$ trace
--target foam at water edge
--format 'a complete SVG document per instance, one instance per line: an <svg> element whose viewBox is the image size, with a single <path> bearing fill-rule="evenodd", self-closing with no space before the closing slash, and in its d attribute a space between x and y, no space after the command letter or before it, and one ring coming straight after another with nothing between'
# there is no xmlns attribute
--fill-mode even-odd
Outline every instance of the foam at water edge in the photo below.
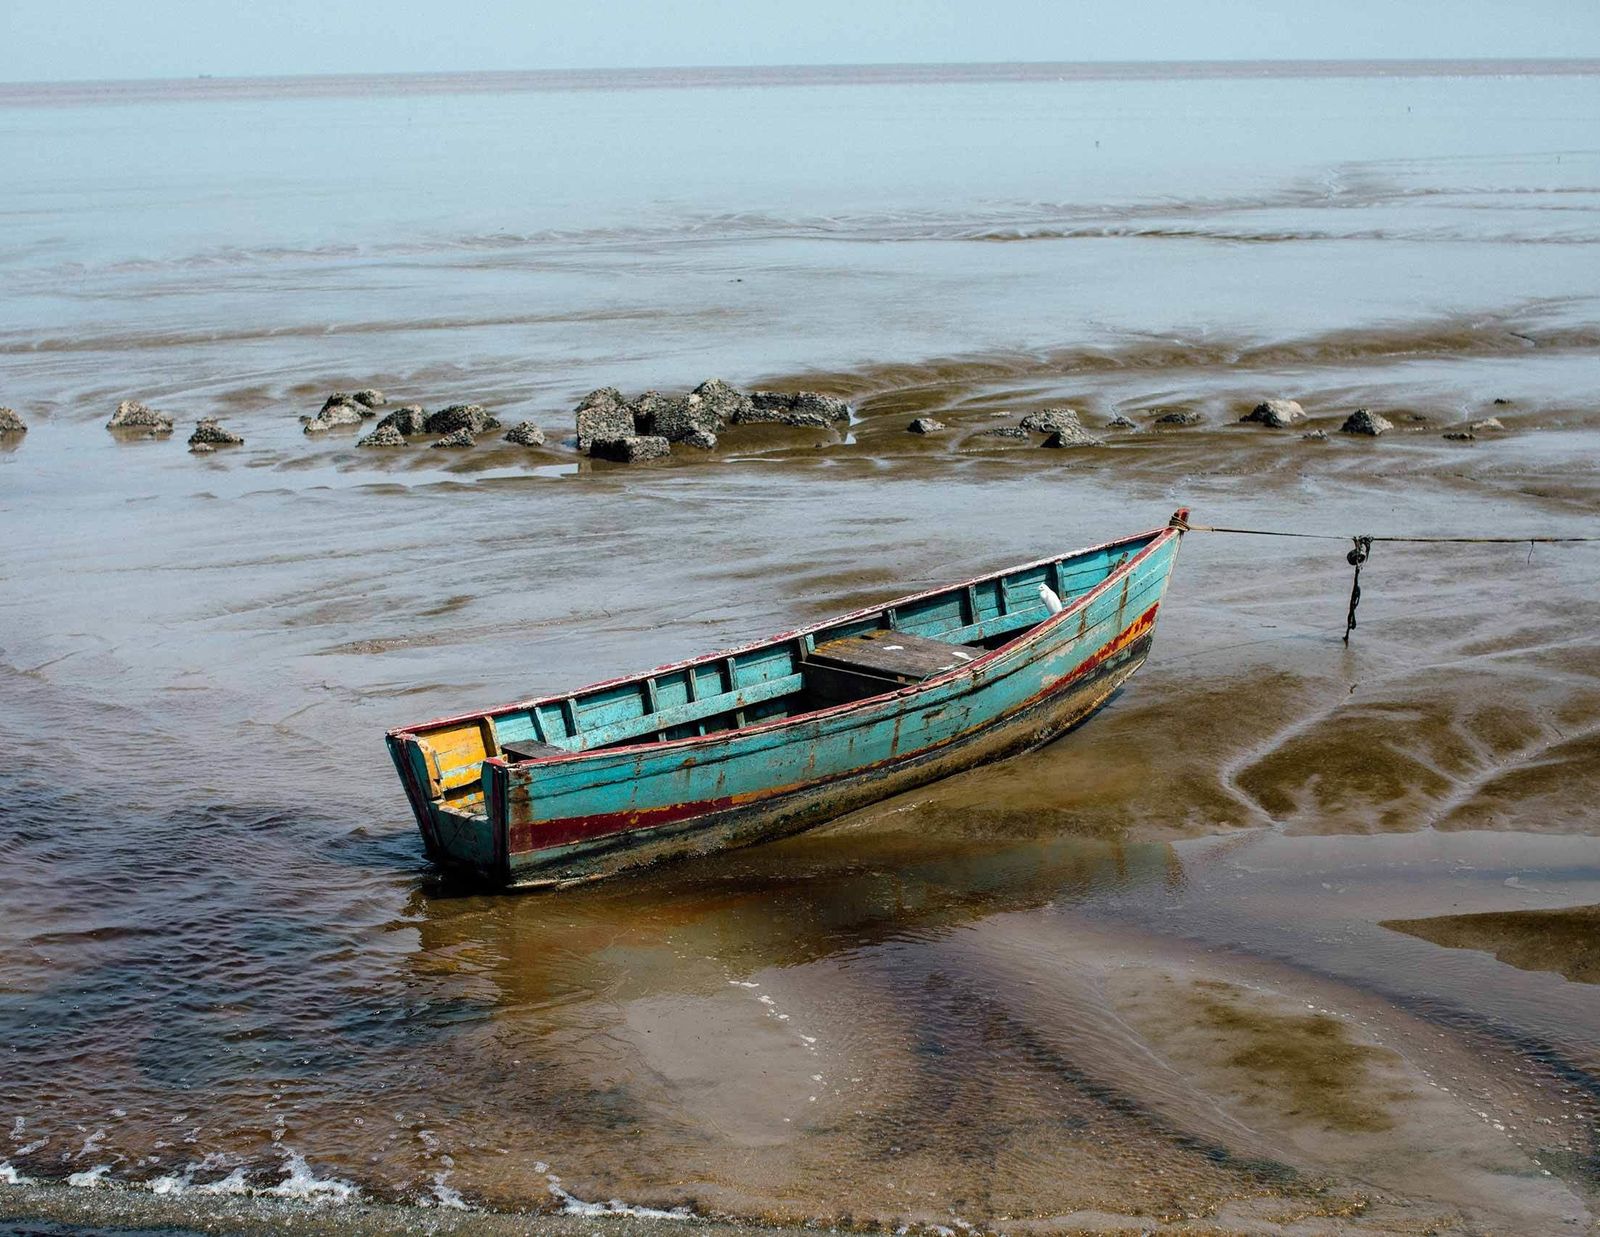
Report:
<svg viewBox="0 0 1600 1237"><path fill-rule="evenodd" d="M459 1191L446 1183L450 1174L447 1169L435 1175L431 1188L431 1196L419 1200L425 1205L465 1211L471 1209Z"/></svg>
<svg viewBox="0 0 1600 1237"><path fill-rule="evenodd" d="M218 1181L193 1187L194 1193L216 1195L233 1195L250 1193L251 1189L242 1167L237 1167L226 1176Z"/></svg>
<svg viewBox="0 0 1600 1237"><path fill-rule="evenodd" d="M27 1177L20 1173L8 1162L0 1162L0 1185L18 1186L33 1184L32 1179Z"/></svg>
<svg viewBox="0 0 1600 1237"><path fill-rule="evenodd" d="M163 1174L143 1182L125 1182L106 1179L112 1165L104 1164L67 1176L65 1184L76 1188L141 1189L159 1196L205 1195L220 1196L247 1195L287 1199L318 1204L358 1202L361 1197L357 1186L335 1177L318 1178L299 1152L285 1150L284 1177L274 1185L257 1187L250 1184L244 1167L236 1166L223 1178L197 1185L192 1181L196 1173L216 1169L225 1157L211 1156L185 1167L181 1172ZM467 1207L457 1192L443 1183L443 1174L435 1181L434 1192L440 1206ZM36 1184L6 1163L0 1163L0 1184Z"/></svg>
<svg viewBox="0 0 1600 1237"><path fill-rule="evenodd" d="M623 1215L651 1219L688 1220L695 1218L687 1205L667 1210L627 1204L617 1199L600 1202L590 1202L579 1199L567 1192L560 1184L560 1178L548 1173L547 1178L549 1192L561 1203L560 1214L575 1216Z"/></svg>
<svg viewBox="0 0 1600 1237"><path fill-rule="evenodd" d="M191 1192L202 1194L240 1194L249 1192L250 1188L242 1167L235 1166L223 1179L195 1186L194 1181L195 1174L216 1171L233 1161L234 1157L221 1153L209 1153L201 1160L187 1164L180 1172L165 1174L142 1183L142 1187L157 1195L180 1195Z"/></svg>
<svg viewBox="0 0 1600 1237"><path fill-rule="evenodd" d="M298 1152L288 1150L285 1165L287 1176L277 1184L256 1192L266 1196L322 1201L326 1200L342 1202L356 1199L359 1195L355 1186L336 1178L318 1178L311 1171L304 1157Z"/></svg>

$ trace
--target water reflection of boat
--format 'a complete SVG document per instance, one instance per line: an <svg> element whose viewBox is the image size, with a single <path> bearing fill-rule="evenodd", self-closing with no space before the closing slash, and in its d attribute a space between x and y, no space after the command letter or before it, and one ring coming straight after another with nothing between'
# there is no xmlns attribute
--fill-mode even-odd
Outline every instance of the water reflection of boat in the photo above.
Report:
<svg viewBox="0 0 1600 1237"><path fill-rule="evenodd" d="M658 881L605 884L577 891L559 901L417 896L422 952L428 970L460 962L468 973L492 980L494 1005L547 1008L605 991L625 997L719 987L727 975L796 966L870 948L890 940L925 939L988 916L1090 898L1139 885L1182 882L1181 861L1167 843L1126 843L1053 832L1043 837L983 837L982 823L963 819L954 830L919 814L903 824L873 819L863 827L831 829L661 872ZM685 958L701 959L707 966L685 966Z"/></svg>
<svg viewBox="0 0 1600 1237"><path fill-rule="evenodd" d="M1181 517L1172 526L853 612L761 643L558 696L394 730L387 739L433 860L491 887L567 884L664 858L708 852L792 834L912 787L1048 741L1095 711L1144 661L1181 535Z"/></svg>

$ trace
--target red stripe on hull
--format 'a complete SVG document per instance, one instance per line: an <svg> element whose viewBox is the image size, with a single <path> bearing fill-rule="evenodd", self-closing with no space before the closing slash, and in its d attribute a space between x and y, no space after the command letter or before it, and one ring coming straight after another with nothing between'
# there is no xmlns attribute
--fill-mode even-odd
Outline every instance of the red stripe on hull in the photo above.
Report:
<svg viewBox="0 0 1600 1237"><path fill-rule="evenodd" d="M512 855L520 855L610 834L671 824L678 821L735 807L735 800L730 796L706 801L675 804L653 809L565 818L549 821L514 824L510 831ZM770 793L774 795L799 787L776 788ZM540 844L532 845L536 833Z"/></svg>

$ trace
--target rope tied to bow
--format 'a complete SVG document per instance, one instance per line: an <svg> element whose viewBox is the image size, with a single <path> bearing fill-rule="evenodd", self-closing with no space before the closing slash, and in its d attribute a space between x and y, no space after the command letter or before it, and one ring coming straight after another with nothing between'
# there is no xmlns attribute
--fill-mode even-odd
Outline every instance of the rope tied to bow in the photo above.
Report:
<svg viewBox="0 0 1600 1237"><path fill-rule="evenodd" d="M1420 536L1372 535L1366 538L1371 542L1400 543L1513 544L1544 544L1600 542L1600 535L1590 536ZM1175 515L1167 526L1183 532L1203 532L1308 539L1344 541L1348 538L1343 535L1201 525L1191 523L1180 515Z"/></svg>
<svg viewBox="0 0 1600 1237"><path fill-rule="evenodd" d="M1539 544L1600 543L1600 535L1574 536L1436 536L1357 535L1349 538L1353 544L1345 558L1354 570L1343 641L1348 647L1351 633L1357 626L1356 612L1362 596L1360 581L1361 569L1370 556L1374 543L1453 544L1528 544L1531 557L1533 547ZM1202 525L1189 523L1186 509L1182 509L1170 519L1168 527L1182 533L1197 532L1340 541L1347 540L1343 535Z"/></svg>

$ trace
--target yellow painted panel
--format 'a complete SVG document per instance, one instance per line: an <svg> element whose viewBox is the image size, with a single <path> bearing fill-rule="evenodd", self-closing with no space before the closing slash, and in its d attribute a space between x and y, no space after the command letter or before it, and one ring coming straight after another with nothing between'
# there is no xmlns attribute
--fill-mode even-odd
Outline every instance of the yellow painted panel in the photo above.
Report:
<svg viewBox="0 0 1600 1237"><path fill-rule="evenodd" d="M463 724L423 733L418 738L427 757L434 784L430 789L434 798L449 790L478 782L481 776L481 765L486 756L497 753L498 749L491 720L484 718Z"/></svg>

